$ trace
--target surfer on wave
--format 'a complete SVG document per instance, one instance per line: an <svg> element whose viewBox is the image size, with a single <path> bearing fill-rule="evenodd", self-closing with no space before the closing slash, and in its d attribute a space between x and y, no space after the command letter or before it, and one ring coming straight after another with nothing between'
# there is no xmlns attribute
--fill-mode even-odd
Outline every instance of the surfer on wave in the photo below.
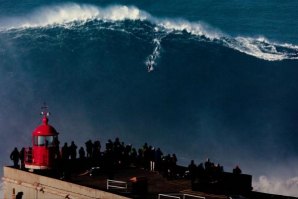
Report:
<svg viewBox="0 0 298 199"><path fill-rule="evenodd" d="M148 72L150 72L154 70L154 66L153 68L154 62L154 58L151 54L149 57L149 60L147 62L147 68Z"/></svg>

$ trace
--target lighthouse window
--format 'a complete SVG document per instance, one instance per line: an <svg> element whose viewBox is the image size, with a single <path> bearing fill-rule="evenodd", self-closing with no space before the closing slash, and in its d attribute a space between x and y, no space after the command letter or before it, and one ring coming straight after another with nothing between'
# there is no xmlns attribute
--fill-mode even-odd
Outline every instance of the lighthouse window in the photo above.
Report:
<svg viewBox="0 0 298 199"><path fill-rule="evenodd" d="M34 138L34 145L41 146L53 146L54 140L54 136L37 136L35 137Z"/></svg>
<svg viewBox="0 0 298 199"><path fill-rule="evenodd" d="M34 145L40 146L44 146L45 144L45 136L37 136L35 137L34 138Z"/></svg>
<svg viewBox="0 0 298 199"><path fill-rule="evenodd" d="M54 137L52 136L47 136L45 137L46 139L46 145L49 146L53 146Z"/></svg>

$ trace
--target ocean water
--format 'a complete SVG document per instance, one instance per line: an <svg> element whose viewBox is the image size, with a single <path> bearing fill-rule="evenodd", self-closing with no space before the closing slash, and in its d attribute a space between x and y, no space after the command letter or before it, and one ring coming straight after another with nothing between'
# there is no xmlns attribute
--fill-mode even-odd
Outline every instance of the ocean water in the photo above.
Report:
<svg viewBox="0 0 298 199"><path fill-rule="evenodd" d="M128 0L124 1L42 1L0 1L0 115L1 139L4 143L0 145L1 166L10 164L9 155L14 147L30 146L31 142L31 133L40 122L40 108L45 101L48 105L51 113L50 122L60 133L60 143L75 141L81 147L87 139L100 139L103 145L107 140L117 138L138 148L146 142L151 145L162 149L164 153L176 153L179 164L186 165L193 159L198 163L203 162L208 157L216 163L221 163L226 171L232 171L233 166L240 165L244 173L253 174L254 190L289 195L298 196L298 170L296 166L298 161L298 77L298 1L278 0L242 1L235 0L227 1L191 0L186 2L181 0L145 1Z"/></svg>

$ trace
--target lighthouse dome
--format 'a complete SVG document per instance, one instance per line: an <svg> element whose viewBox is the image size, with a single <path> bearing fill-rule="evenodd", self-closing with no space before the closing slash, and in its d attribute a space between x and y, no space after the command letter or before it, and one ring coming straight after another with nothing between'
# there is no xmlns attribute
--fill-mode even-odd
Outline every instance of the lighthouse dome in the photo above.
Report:
<svg viewBox="0 0 298 199"><path fill-rule="evenodd" d="M48 119L45 115L42 120L43 123L36 128L33 132L32 135L35 136L51 136L58 135L58 133L54 127L48 124Z"/></svg>

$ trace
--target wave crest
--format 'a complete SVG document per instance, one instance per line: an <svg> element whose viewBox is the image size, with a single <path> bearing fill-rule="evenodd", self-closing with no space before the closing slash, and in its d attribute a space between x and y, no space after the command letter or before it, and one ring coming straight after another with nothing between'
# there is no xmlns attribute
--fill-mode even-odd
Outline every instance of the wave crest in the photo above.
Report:
<svg viewBox="0 0 298 199"><path fill-rule="evenodd" d="M213 27L213 29L208 27L207 25L201 22L192 22L194 23L181 19L174 20L166 19L156 19L152 21L155 21L157 25L162 27L168 30L181 31L185 31L194 35L201 36L203 36L207 38L212 40L216 39L220 39L224 34L219 31L215 31Z"/></svg>
<svg viewBox="0 0 298 199"><path fill-rule="evenodd" d="M32 14L22 17L18 17L10 19L6 19L1 21L2 27L6 29L32 28L49 26L56 25L64 25L73 22L84 22L97 19L98 20L107 20L111 21L128 20L145 20L150 15L143 11L133 6L120 6L120 5L103 8L97 7L92 5L71 3L57 6L48 7L44 7L37 10Z"/></svg>
<svg viewBox="0 0 298 199"><path fill-rule="evenodd" d="M116 5L103 8L97 6L84 4L69 3L61 5L41 8L29 15L24 17L5 19L0 22L2 29L6 30L28 28L33 28L53 26L60 26L64 27L75 26L93 20L108 21L113 23L118 21L131 20L135 20L146 21L152 24L155 28L154 34L165 35L175 31L180 33L185 32L198 37L205 41L210 41L218 43L224 46L257 58L269 61L278 61L288 59L298 59L298 46L293 44L272 42L263 37L257 37L257 38L238 36L239 37L233 37L226 34L201 22L192 22L182 19L164 19L151 16L150 14L133 6ZM156 52L159 52L161 40L164 36L156 38L159 40L158 49Z"/></svg>

